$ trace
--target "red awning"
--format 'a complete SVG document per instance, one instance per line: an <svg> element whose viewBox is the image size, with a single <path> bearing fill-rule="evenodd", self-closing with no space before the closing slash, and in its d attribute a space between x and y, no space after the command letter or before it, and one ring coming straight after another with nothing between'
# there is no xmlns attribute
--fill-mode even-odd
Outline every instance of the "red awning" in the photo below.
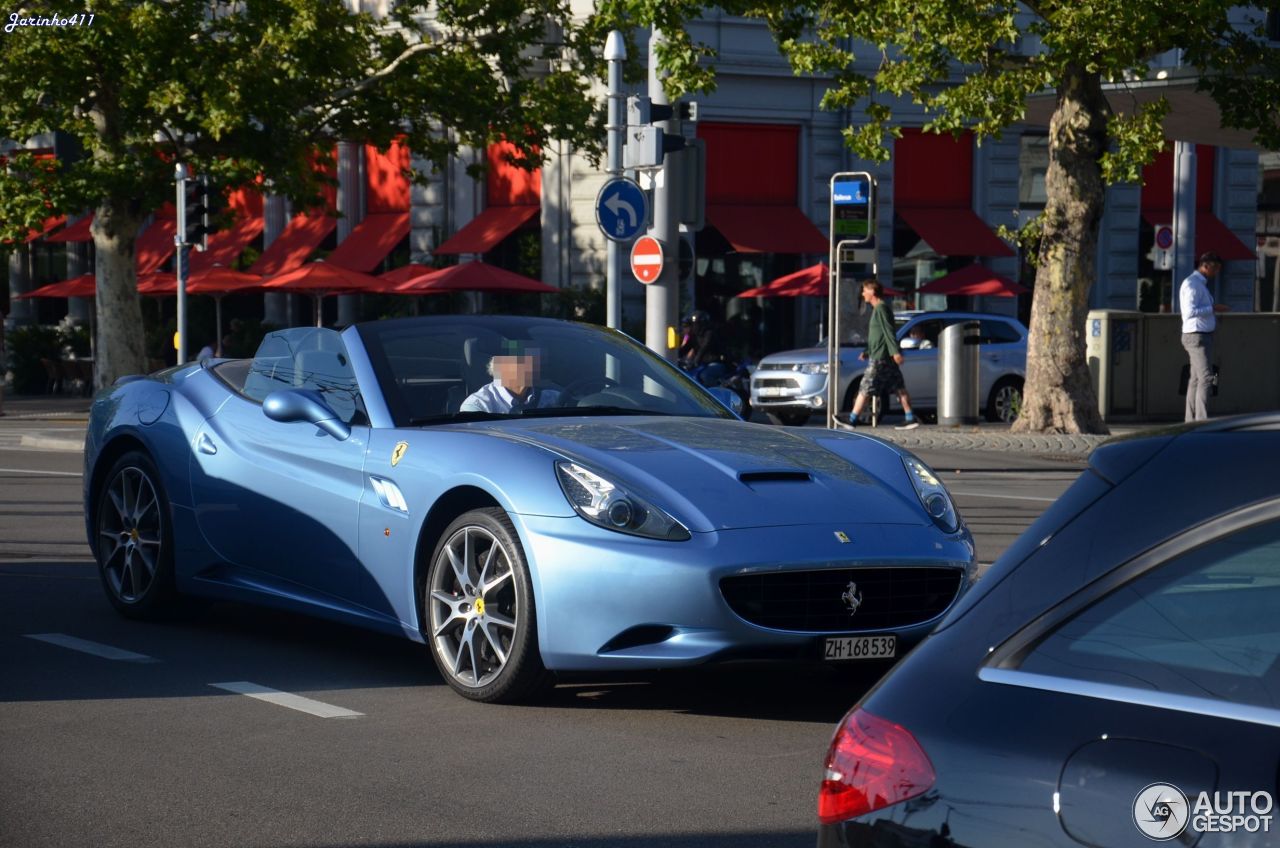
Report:
<svg viewBox="0 0 1280 848"><path fill-rule="evenodd" d="M66 216L56 216L45 220L39 230L30 230L25 242L29 243L41 237L46 235L66 221Z"/></svg>
<svg viewBox="0 0 1280 848"><path fill-rule="evenodd" d="M323 213L296 215L248 271L253 274L261 276L271 276L300 267L336 226L336 218Z"/></svg>
<svg viewBox="0 0 1280 848"><path fill-rule="evenodd" d="M408 212L370 213L359 223L327 258L330 263L361 272L372 272L408 234L410 229L410 217Z"/></svg>
<svg viewBox="0 0 1280 848"><path fill-rule="evenodd" d="M1213 213L1199 210L1196 214L1195 229L1195 247L1194 251L1197 256L1205 252L1216 252L1226 261L1256 260L1255 253L1220 220ZM1166 209L1144 209L1142 213L1144 219L1154 227L1171 224L1174 218L1173 211Z"/></svg>
<svg viewBox="0 0 1280 848"><path fill-rule="evenodd" d="M215 233L209 237L208 249L203 252L191 254L191 267L193 272L206 269L217 265L232 267L243 251L262 231L265 222L261 216L240 219L231 229Z"/></svg>
<svg viewBox="0 0 1280 848"><path fill-rule="evenodd" d="M136 268L139 275L147 274L157 270L175 251L174 239L177 224L173 218L157 217L136 240Z"/></svg>
<svg viewBox="0 0 1280 848"><path fill-rule="evenodd" d="M706 218L737 251L745 253L811 253L826 254L830 248L821 231L796 207L790 205L707 205Z"/></svg>
<svg viewBox="0 0 1280 848"><path fill-rule="evenodd" d="M910 227L937 253L944 256L972 256L1005 257L1015 254L973 210L963 207L943 208L897 208L897 212Z"/></svg>
<svg viewBox="0 0 1280 848"><path fill-rule="evenodd" d="M437 254L461 254L465 253L484 254L539 213L539 205L516 205L512 206L492 206L485 210L433 251Z"/></svg>
<svg viewBox="0 0 1280 848"><path fill-rule="evenodd" d="M59 233L46 237L45 242L85 242L93 240L90 230L94 215L89 214L64 229Z"/></svg>

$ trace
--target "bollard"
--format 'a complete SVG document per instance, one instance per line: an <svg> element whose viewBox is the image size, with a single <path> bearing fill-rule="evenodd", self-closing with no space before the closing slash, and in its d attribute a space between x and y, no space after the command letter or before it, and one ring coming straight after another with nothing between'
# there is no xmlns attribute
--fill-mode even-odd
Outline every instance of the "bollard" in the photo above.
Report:
<svg viewBox="0 0 1280 848"><path fill-rule="evenodd" d="M945 328L939 336L938 375L938 424L943 426L976 425L979 420L979 354L980 322L966 321L953 324Z"/></svg>

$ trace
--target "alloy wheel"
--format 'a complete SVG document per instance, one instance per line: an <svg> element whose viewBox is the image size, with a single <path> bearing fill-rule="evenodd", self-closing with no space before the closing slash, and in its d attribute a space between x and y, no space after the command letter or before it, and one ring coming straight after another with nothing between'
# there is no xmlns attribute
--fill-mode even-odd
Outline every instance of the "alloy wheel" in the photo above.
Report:
<svg viewBox="0 0 1280 848"><path fill-rule="evenodd" d="M1021 391L1016 385L1008 384L997 389L994 400L996 415L999 421L1006 423L1012 423L1017 417L1017 410L1021 397Z"/></svg>
<svg viewBox="0 0 1280 848"><path fill-rule="evenodd" d="M137 467L128 466L121 469L109 483L98 519L99 561L108 586L121 602L132 605L143 599L158 577L162 552L162 509L155 485L145 471Z"/></svg>
<svg viewBox="0 0 1280 848"><path fill-rule="evenodd" d="M431 633L439 657L453 679L465 687L478 688L493 682L507 665L516 637L521 615L511 557L497 537L485 527L468 525L458 529L441 548L434 566L428 596Z"/></svg>

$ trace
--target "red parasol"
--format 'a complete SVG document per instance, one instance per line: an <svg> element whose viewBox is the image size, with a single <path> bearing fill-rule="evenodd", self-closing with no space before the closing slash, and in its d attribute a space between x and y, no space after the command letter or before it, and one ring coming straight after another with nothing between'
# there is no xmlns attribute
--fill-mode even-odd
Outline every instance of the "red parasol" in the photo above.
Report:
<svg viewBox="0 0 1280 848"><path fill-rule="evenodd" d="M316 326L321 326L321 298L327 295L366 292L374 293L387 291L386 283L374 276L317 260L265 279L262 284L263 290L281 290L312 294L315 299L315 310Z"/></svg>
<svg viewBox="0 0 1280 848"><path fill-rule="evenodd" d="M540 281L493 266L478 260L473 261L432 271L395 287L395 292L403 294L428 294L458 291L556 293L558 289Z"/></svg>
<svg viewBox="0 0 1280 848"><path fill-rule="evenodd" d="M96 293L96 279L94 273L80 275L70 279L46 285L25 293L14 296L14 299L22 299L40 297L56 297L60 298L75 297L94 297Z"/></svg>

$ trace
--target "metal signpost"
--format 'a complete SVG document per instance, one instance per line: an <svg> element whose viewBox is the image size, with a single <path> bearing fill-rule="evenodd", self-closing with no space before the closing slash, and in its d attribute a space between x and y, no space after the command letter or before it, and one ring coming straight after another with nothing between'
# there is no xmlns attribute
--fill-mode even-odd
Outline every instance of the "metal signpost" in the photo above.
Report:
<svg viewBox="0 0 1280 848"><path fill-rule="evenodd" d="M840 307L843 258L846 252L873 244L876 223L875 180L869 172L842 172L832 175L830 182L830 230L828 321L827 343L828 349L828 386L826 410L826 427L834 427L836 414L844 400L840 395L840 364L841 336ZM877 275L877 264L873 253L872 276Z"/></svg>
<svg viewBox="0 0 1280 848"><path fill-rule="evenodd" d="M186 285L188 274L186 258L188 251L184 238L187 228L187 195L186 184L189 178L189 171L184 163L177 163L175 167L176 195L176 229L174 237L176 256L175 266L176 272L177 317L177 332L175 341L177 365L186 363L187 337L187 298Z"/></svg>
<svg viewBox="0 0 1280 848"><path fill-rule="evenodd" d="M622 90L622 65L626 58L625 40L620 30L611 30L606 39L605 56L608 66L608 91L607 162L608 173L614 177L620 177L622 173L623 137L626 129L625 118L625 95ZM607 244L606 293L606 326L617 330L621 325L621 253L617 241L609 237ZM607 229L605 235L610 236Z"/></svg>

